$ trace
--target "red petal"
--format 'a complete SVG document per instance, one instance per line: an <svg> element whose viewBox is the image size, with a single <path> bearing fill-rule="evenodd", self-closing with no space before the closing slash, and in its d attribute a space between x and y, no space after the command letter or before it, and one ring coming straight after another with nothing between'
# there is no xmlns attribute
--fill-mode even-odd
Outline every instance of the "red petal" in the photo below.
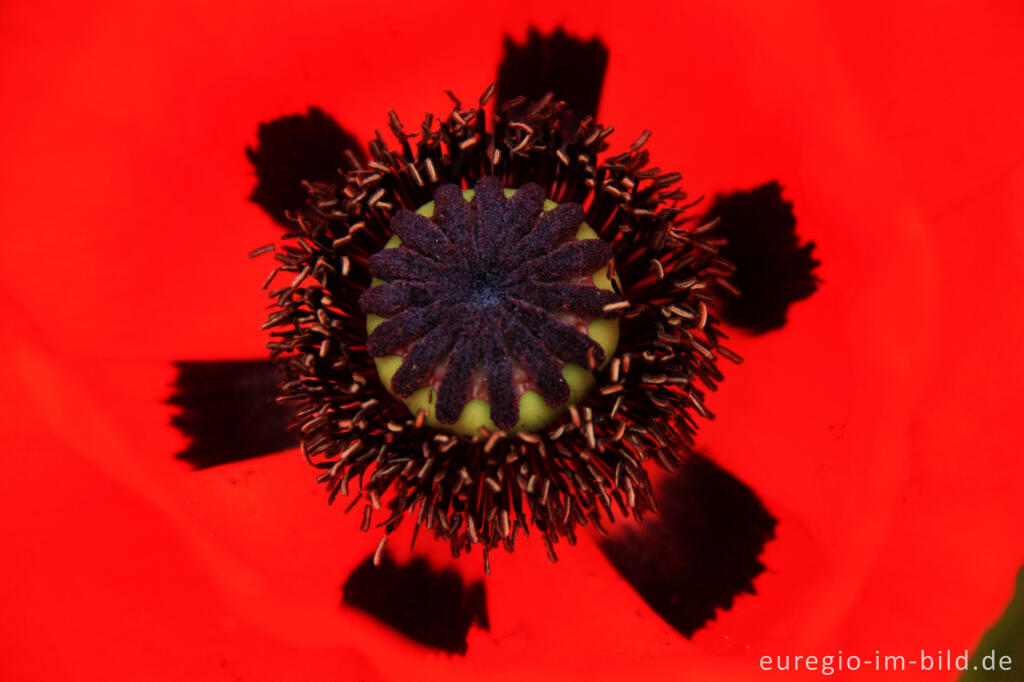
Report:
<svg viewBox="0 0 1024 682"><path fill-rule="evenodd" d="M506 24L507 7L469 8L463 3L309 4L80 5L7 2L0 30L2 112L0 184L0 281L4 319L0 406L9 467L0 484L0 533L6 538L4 622L4 670L20 680L89 677L140 679L307 678L426 679L562 677L578 679L679 676L701 679L755 678L761 654L915 653L922 647L970 647L1003 609L1023 558L1017 423L1022 385L1024 197L1020 8L1009 5L944 12L931 4L734 4L594 3L567 27L586 36L598 31L611 49L600 119L616 123L615 145L623 146L649 127L656 164L683 171L693 196L779 180L795 206L801 235L818 243L820 293L792 308L784 331L732 344L746 359L709 402L720 418L700 432L703 449L758 492L780 522L755 596L745 597L691 642L683 641L623 585L588 538L551 567L539 542L525 542L515 555L498 557L487 585L492 632L471 631L467 657L448 659L419 648L337 602L345 573L372 551L376 541L325 501L297 454L194 473L172 456L180 446L164 406L172 359L262 356L262 283L269 261L249 262L244 255L279 232L246 197L253 182L243 153L259 122L318 104L366 139L393 106L411 130L423 110L446 111L445 87L471 99L494 77L504 30L523 36L529 19L550 30L569 7L548 2Z"/></svg>

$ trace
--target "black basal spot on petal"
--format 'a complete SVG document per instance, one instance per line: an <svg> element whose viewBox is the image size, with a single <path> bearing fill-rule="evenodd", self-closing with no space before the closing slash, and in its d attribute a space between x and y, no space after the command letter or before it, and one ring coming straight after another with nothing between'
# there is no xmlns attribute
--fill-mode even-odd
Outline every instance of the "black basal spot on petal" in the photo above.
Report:
<svg viewBox="0 0 1024 682"><path fill-rule="evenodd" d="M171 417L171 422L190 442L187 448L175 456L198 469L244 460L281 451L297 445L296 438L287 430L294 414L274 401L280 382L271 361L225 360L221 361L179 361L174 363L177 373L168 403L180 407L180 412Z"/></svg>
<svg viewBox="0 0 1024 682"><path fill-rule="evenodd" d="M482 580L466 585L457 571L449 567L439 571L432 568L426 560L418 557L405 564L398 564L389 553L383 552L379 566L374 566L372 554L351 572L342 587L342 604L361 610L421 644L453 654L465 654L468 648L467 635L473 625L489 631L485 586Z"/></svg>
<svg viewBox="0 0 1024 682"><path fill-rule="evenodd" d="M782 187L775 180L753 189L718 196L704 218L704 222L717 218L721 221L710 234L726 238L728 243L719 252L738 268L730 281L741 291L738 296L726 291L722 293L722 317L729 323L756 333L762 333L785 326L789 306L794 302L805 299L815 292L820 281L813 271L821 263L813 257L814 242L800 243L791 203L782 198Z"/></svg>
<svg viewBox="0 0 1024 682"><path fill-rule="evenodd" d="M532 102L551 92L566 102L579 118L596 115L608 61L608 50L598 38L585 41L570 35L560 27L549 35L544 35L535 28L530 29L526 43L520 46L510 37L505 37L504 56L498 70L497 89L499 103L521 95Z"/></svg>
<svg viewBox="0 0 1024 682"><path fill-rule="evenodd" d="M659 514L638 527L632 527L601 541L600 547L620 574L632 585L653 610L687 639L716 616L716 609L730 609L735 597L744 592L754 594L753 579L765 569L759 558L766 543L774 537L775 519L764 507L750 488L704 456L691 455L677 474L666 479L658 492Z"/></svg>
<svg viewBox="0 0 1024 682"><path fill-rule="evenodd" d="M276 222L286 227L294 226L286 217L285 212L303 209L307 204L308 192L302 181L336 184L340 182L339 170L346 171L351 170L352 165L345 152L350 152L360 164L365 163L365 154L357 138L342 128L334 119L319 108L311 107L306 114L298 114L281 117L259 125L256 147L247 147L246 154L255 171L257 182L249 198L264 209Z"/></svg>

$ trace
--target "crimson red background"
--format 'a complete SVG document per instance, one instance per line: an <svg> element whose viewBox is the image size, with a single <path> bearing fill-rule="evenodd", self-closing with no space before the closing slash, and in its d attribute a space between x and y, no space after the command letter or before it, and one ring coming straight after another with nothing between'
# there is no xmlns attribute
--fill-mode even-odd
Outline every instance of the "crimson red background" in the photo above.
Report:
<svg viewBox="0 0 1024 682"><path fill-rule="evenodd" d="M6 466L0 481L0 611L0 678L15 680L294 680L749 679L763 654L896 653L972 646L1005 605L1024 554L1024 517L1019 513L1024 467L1019 456L1024 226L1024 117L1020 87L1024 10L1019 3L652 2L391 3L297 2L72 3L7 0L0 8L0 221L1 419ZM701 430L701 448L756 491L780 522L756 590L688 642L665 625L616 575L589 537L551 566L536 541L496 558L487 584L492 630L471 630L468 655L451 657L420 647L338 602L340 582L377 542L326 500L295 452L194 473L172 456L184 443L168 425L171 360L262 356L265 261L249 262L244 254L278 234L268 218L244 199L254 182L243 152L259 122L319 104L363 140L383 126L391 106L410 124L425 111L447 112L446 87L472 99L494 78L505 32L522 40L530 23L603 38L611 53L599 118L616 125L618 146L650 127L655 164L681 170L693 194L748 187L777 177L795 206L802 236L818 242L821 292L794 307L784 330L732 344L746 358L709 402L720 418ZM459 563L466 575L479 574L478 555Z"/></svg>

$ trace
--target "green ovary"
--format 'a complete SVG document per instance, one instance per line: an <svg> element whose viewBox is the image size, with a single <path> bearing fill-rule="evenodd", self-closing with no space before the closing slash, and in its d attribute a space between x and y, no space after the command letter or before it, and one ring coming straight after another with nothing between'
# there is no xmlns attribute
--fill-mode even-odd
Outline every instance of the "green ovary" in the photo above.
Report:
<svg viewBox="0 0 1024 682"><path fill-rule="evenodd" d="M481 426L491 432L499 430L490 418L490 404L480 399L472 399L464 406L460 418L453 424L442 424L435 417L437 394L433 387L425 387L414 392L406 398L396 397L408 406L413 415L424 409L426 423L435 428L466 436L479 436ZM533 390L525 390L519 400L519 421L509 432L523 431L534 432L546 427L567 407L550 408L540 394ZM605 360L601 368L608 364L614 355L619 338L619 320L596 318L588 324L587 335L603 348ZM570 389L569 405L582 399L596 382L591 372L573 363L566 363L561 370ZM404 360L399 356L394 355L374 359L381 382L392 396L391 381ZM608 275L608 268L604 267L594 273L592 278L596 288L612 291L613 287ZM584 222L577 232L575 239L599 239L597 233ZM376 315L367 315L367 334L371 332L387 318ZM433 216L434 202L430 201L416 211L429 218ZM396 248L402 241L393 235L384 248ZM463 190L464 199L469 202L475 194L474 190ZM557 207L556 203L546 199L543 209L547 211ZM506 197L514 196L516 190L505 188ZM371 287L383 282L378 279L374 279Z"/></svg>

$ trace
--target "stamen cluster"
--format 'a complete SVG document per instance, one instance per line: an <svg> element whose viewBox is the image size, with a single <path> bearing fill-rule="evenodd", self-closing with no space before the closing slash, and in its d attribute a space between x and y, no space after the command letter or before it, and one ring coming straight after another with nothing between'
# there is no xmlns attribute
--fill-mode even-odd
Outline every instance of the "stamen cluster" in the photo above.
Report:
<svg viewBox="0 0 1024 682"><path fill-rule="evenodd" d="M415 533L423 526L450 543L455 556L478 543L486 553L500 543L511 552L518 532L538 531L555 560L554 545L563 537L574 544L578 525L592 524L600 531L617 513L639 518L656 507L645 464L650 459L672 470L689 452L696 426L693 415L712 416L704 404L705 392L722 379L716 359L740 360L724 346L713 310L714 288L731 274L732 266L717 255L716 244L685 215L687 195L676 186L681 175L648 168L647 132L622 153L602 159L611 130L587 118L579 122L551 95L535 103L512 99L489 116L485 107L494 90L490 87L475 106L465 107L458 101L443 120L428 115L416 134L407 133L393 111L389 120L398 147L392 149L379 134L370 144L370 161L341 174L336 185L311 184L308 208L296 215L271 277L270 350L283 377L280 401L294 405L302 451L329 490L329 498L350 497L349 509L361 503L364 531L375 525L385 530L380 546L408 515ZM386 272L397 256L375 257L410 218L405 213L430 201L444 184L469 189L488 176L480 190L535 185L555 203L579 205L584 218L611 251L623 300L618 353L596 371L598 383L582 403L570 406L545 432L485 430L471 437L436 430L387 392L375 375L373 352L386 352L397 338L384 331L368 340L363 308L401 313L391 297L407 293L371 293L372 276ZM485 345L537 312L509 301L481 332ZM584 341L551 342L564 355L578 355ZM549 398L559 400L565 390L542 379ZM558 294L553 292L516 298L533 305ZM550 338L558 328L532 326L530 332ZM587 309L596 313L612 299L603 295ZM516 249L508 256L520 264L528 256ZM404 391L417 383L406 377L400 381ZM273 286L279 276L287 277L283 286Z"/></svg>

